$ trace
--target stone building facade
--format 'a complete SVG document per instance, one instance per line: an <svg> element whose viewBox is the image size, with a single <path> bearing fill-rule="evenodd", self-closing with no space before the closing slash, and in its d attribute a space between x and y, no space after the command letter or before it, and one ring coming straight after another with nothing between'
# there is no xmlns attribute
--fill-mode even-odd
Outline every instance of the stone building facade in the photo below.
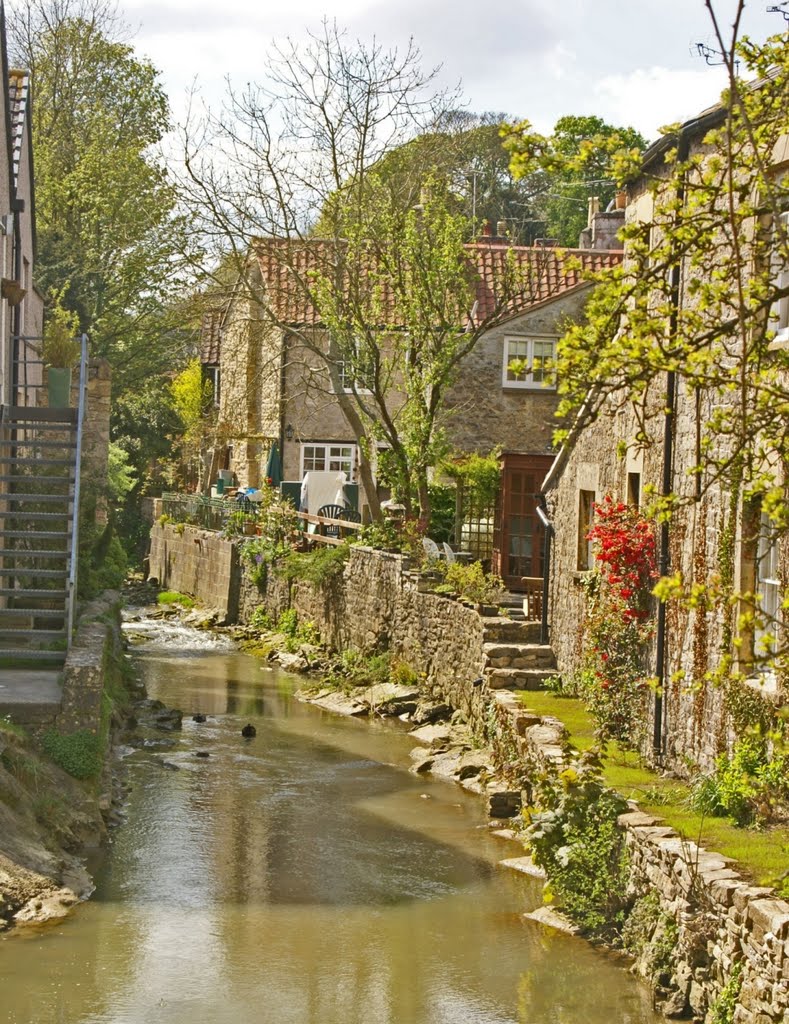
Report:
<svg viewBox="0 0 789 1024"><path fill-rule="evenodd" d="M352 482L358 482L358 450L355 436L331 386L325 358L327 336L314 310L292 279L307 273L328 242L305 243L293 273L272 259L261 258L221 312L211 311L203 325L203 362L212 378L221 375L219 416L228 450L217 462L232 470L240 486L258 486L272 441L278 442L285 480L300 481L309 469L343 470ZM549 359L567 322L580 316L590 289L583 273L614 265L622 258L615 250L553 250L512 247L500 239L468 246L470 262L477 267L478 309L489 309L496 296L495 264L506 251L526 269L527 289L480 339L460 367L448 400L443 424L454 449L486 453L498 445L509 450L544 453L550 441L557 400L555 390L530 374L508 375L507 364L513 359ZM393 380L388 405L393 413L402 401L401 390Z"/></svg>
<svg viewBox="0 0 789 1024"><path fill-rule="evenodd" d="M703 443L725 454L728 442L710 426L724 407L739 400L737 395L690 386L680 373L674 381L663 372L648 381L638 417L621 392L607 396L590 421L584 408L543 484L548 516L554 527L550 582L550 631L559 669L568 676L580 668L584 623L589 608L585 583L592 565L585 536L590 524L591 507L609 495L616 501L643 505L645 493L662 494L667 458L671 490L677 499L668 530L668 573L678 573L686 585L719 586L723 579L733 595L754 591L760 600L757 564L763 557L759 520L740 493L732 493L711 469L698 472ZM737 611L721 600L689 607L670 602L666 611L662 704L647 696L644 752L654 754L655 714L660 714L661 756L666 764L683 773L711 769L720 754L731 750L736 735L744 730L737 718L744 704L767 709L787 703L780 676L753 663L754 627L738 621ZM650 223L654 199L649 182L660 176L663 154L678 138L670 135L647 154L643 178L629 187L628 223ZM713 152L705 141L706 132L724 120L724 110L715 108L683 127L691 158L705 159ZM690 254L679 267L678 307L693 309L697 286ZM774 557L782 593L788 580L786 540L776 542ZM657 675L657 638L645 656L644 677ZM716 680L715 673L730 656L734 671ZM787 165L787 152L782 153L776 171ZM667 445L667 410L673 401L674 409L668 421ZM738 669L746 681L735 679Z"/></svg>

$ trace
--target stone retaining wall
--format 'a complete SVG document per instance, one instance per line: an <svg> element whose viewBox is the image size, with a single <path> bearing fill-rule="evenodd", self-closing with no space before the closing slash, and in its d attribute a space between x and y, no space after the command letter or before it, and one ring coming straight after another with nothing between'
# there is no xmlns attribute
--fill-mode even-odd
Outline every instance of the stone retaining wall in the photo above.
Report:
<svg viewBox="0 0 789 1024"><path fill-rule="evenodd" d="M85 730L95 734L100 730L102 721L102 698L110 673L119 671L121 653L120 596L117 592L108 591L85 607L80 617L76 636L67 656L63 672L61 709L54 722L58 731L65 734Z"/></svg>
<svg viewBox="0 0 789 1024"><path fill-rule="evenodd" d="M306 583L270 578L264 595L243 576L233 544L188 526L180 535L169 525L152 530L151 572L163 586L183 590L245 622L260 604L276 619L286 607L295 607L301 620L314 622L326 643L338 650L353 647L366 652L387 649L419 671L430 694L463 711L475 735L491 744L497 767L517 782L539 764L561 760L566 732L560 721L531 712L509 691L490 691L483 679L483 620L475 610L439 595L422 592L401 556L354 547L342 581L325 594ZM774 891L750 886L723 857L699 849L656 819L635 811L620 818L630 850L634 891L657 893L662 913L677 923L676 965L666 994L671 1015L702 1019L718 997L736 962L742 964L742 988L734 1018L735 1024L786 1024L789 1020L789 904L775 897ZM212 580L212 566L219 565L222 576Z"/></svg>

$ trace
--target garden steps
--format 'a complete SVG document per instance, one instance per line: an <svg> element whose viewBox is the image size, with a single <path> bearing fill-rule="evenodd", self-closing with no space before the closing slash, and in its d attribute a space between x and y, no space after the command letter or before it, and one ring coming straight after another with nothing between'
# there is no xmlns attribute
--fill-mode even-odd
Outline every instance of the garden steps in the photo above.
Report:
<svg viewBox="0 0 789 1024"><path fill-rule="evenodd" d="M483 642L484 662L482 675L491 689L530 690L544 689L548 680L558 675L554 653L550 645L541 643L541 626L539 622L499 616L483 618Z"/></svg>
<svg viewBox="0 0 789 1024"><path fill-rule="evenodd" d="M537 668L516 669L512 668L486 669L483 674L490 689L539 690L545 689L546 681L559 675L558 671L554 668L541 667Z"/></svg>
<svg viewBox="0 0 789 1024"><path fill-rule="evenodd" d="M494 669L505 668L519 669L540 667L549 668L556 668L555 657L551 646L532 643L512 643L492 642L483 644L483 651L486 656L486 665Z"/></svg>

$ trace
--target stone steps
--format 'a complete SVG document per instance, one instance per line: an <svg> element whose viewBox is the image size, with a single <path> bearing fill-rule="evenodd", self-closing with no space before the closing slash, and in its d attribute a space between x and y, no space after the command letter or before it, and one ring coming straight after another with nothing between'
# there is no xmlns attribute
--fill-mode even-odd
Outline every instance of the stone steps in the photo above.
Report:
<svg viewBox="0 0 789 1024"><path fill-rule="evenodd" d="M541 636L541 624L538 622L498 617L483 617L484 643L490 643L499 642L507 644L538 644Z"/></svg>
<svg viewBox="0 0 789 1024"><path fill-rule="evenodd" d="M511 668L518 669L538 667L555 668L555 656L550 645L522 643L505 644L501 642L483 643L483 650L486 656L486 664L492 668Z"/></svg>
<svg viewBox="0 0 789 1024"><path fill-rule="evenodd" d="M542 667L521 669L507 668L500 668L486 669L484 676L489 687L493 690L507 689L528 690L544 690L546 680L555 677L559 674L557 670L552 668Z"/></svg>

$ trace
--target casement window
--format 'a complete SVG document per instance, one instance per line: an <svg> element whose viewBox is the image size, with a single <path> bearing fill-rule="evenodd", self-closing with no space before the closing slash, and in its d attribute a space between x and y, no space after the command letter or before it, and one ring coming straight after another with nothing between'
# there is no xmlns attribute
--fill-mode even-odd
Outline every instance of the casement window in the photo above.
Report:
<svg viewBox="0 0 789 1024"><path fill-rule="evenodd" d="M588 534L592 527L594 518L595 491L579 489L578 512L577 548L577 571L589 571L593 566L592 541L588 539Z"/></svg>
<svg viewBox="0 0 789 1024"><path fill-rule="evenodd" d="M308 471L321 471L344 472L348 482L353 482L356 464L356 446L339 444L318 444L306 443L301 445L301 479Z"/></svg>
<svg viewBox="0 0 789 1024"><path fill-rule="evenodd" d="M511 337L504 338L502 387L507 388L540 389L554 389L555 384L552 378L551 369L554 363L556 354L556 338L544 336L532 337Z"/></svg>
<svg viewBox="0 0 789 1024"><path fill-rule="evenodd" d="M776 333L773 344L783 347L789 347L789 295L777 298L773 305L770 312L769 328ZM776 248L771 268L772 284L773 288L782 289L789 288L789 261L783 258L786 253L786 243L784 242L779 253ZM789 212L785 212L778 215L784 239L789 231ZM779 233L776 226L774 236L778 244Z"/></svg>
<svg viewBox="0 0 789 1024"><path fill-rule="evenodd" d="M219 366L204 366L204 379L211 384L211 402L212 406L217 408L220 406L221 390L221 371Z"/></svg>
<svg viewBox="0 0 789 1024"><path fill-rule="evenodd" d="M758 622L754 632L754 652L757 658L769 658L777 649L777 640L776 635L779 627L780 593L780 582L778 572L778 547L776 531L768 516L763 512L760 517L756 562L754 577L754 590L759 603L757 611Z"/></svg>
<svg viewBox="0 0 789 1024"><path fill-rule="evenodd" d="M337 363L341 390L347 393L355 392L369 395L374 379L375 367L370 353L365 353L357 342L354 352L339 359Z"/></svg>

